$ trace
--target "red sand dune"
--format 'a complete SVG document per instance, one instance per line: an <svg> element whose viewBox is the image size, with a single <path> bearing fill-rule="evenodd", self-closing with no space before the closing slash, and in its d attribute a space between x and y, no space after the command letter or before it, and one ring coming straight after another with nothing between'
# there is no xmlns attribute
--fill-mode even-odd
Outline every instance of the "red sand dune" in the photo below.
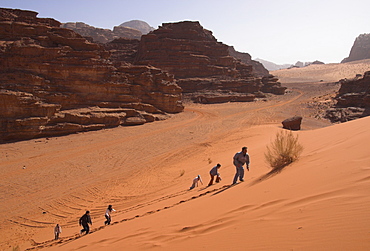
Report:
<svg viewBox="0 0 370 251"><path fill-rule="evenodd" d="M73 250L289 250L370 250L370 149L369 117L341 124L332 125L327 121L315 117L311 108L306 106L307 102L334 92L337 87L323 83L312 83L293 86L285 96L273 96L267 101L207 105L187 104L185 111L167 120L134 127L124 127L46 139L40 139L0 145L1 196L0 227L0 249L10 250L18 246L22 249ZM267 146L281 128L281 121L292 115L303 115L302 131L295 132L304 148L301 158L276 175L266 175L270 170L263 157ZM229 187L235 172L231 157L243 146L248 146L251 159L251 170L246 173L245 182ZM86 210L90 210L93 222L92 233L86 236L79 236L78 219ZM220 171L223 180L219 183L206 188L209 179L208 171L218 163L222 164ZM104 212L109 203L117 210L113 215L112 225L104 226ZM53 228L56 223L61 224L63 230L60 241L53 241ZM204 184L190 191L191 180L198 174L202 176Z"/></svg>
<svg viewBox="0 0 370 251"><path fill-rule="evenodd" d="M270 134L276 130L276 126L261 126L242 133L241 141L249 144L253 163L244 183L231 187L226 187L232 179L234 170L227 160L231 157L230 148L226 148L218 154L218 159L227 164L221 170L224 179L221 183L207 188L203 185L191 192L182 192L180 187L186 188L189 182L182 181L173 189L172 198L153 198L153 204L145 205L134 213L126 212L127 217L140 216L131 220L120 222L84 237L54 248L68 250L118 250L122 248L130 250L293 250L370 250L370 216L369 212L370 204L369 190L370 186L370 154L369 150L370 134L368 130L370 117L359 120L311 131L306 131L298 133L305 150L300 160L276 175L268 178L263 176L267 170L262 161L263 146L258 145L262 134ZM204 165L205 169L197 171L205 174L211 165ZM204 174L204 181L208 182L208 177ZM256 135L251 140L247 135Z"/></svg>

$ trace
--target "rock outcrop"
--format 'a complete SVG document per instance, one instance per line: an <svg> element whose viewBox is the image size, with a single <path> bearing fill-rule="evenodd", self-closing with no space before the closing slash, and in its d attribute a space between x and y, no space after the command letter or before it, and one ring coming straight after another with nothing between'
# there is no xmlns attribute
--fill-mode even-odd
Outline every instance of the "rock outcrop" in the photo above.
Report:
<svg viewBox="0 0 370 251"><path fill-rule="evenodd" d="M147 23L143 21L139 20L132 20L123 23L118 26L123 27L127 27L132 28L138 30L144 35L145 35L150 32L154 30L156 30Z"/></svg>
<svg viewBox="0 0 370 251"><path fill-rule="evenodd" d="M0 141L29 139L39 137L54 135L62 135L75 132L93 130L121 125L134 125L161 119L168 113L182 112L183 108L181 101L181 88L176 84L173 75L151 66L139 65L132 65L128 63L114 64L110 59L110 53L101 45L90 42L72 30L60 27L60 22L49 18L37 18L37 12L8 9L1 8L0 14Z"/></svg>
<svg viewBox="0 0 370 251"><path fill-rule="evenodd" d="M136 39L140 39L142 34L139 30L127 27L117 26L114 27L113 30L107 29L97 28L89 25L82 22L68 22L70 23L65 23L60 26L63 28L74 30L74 31L84 37L91 40L92 42L105 43L112 41L115 39L121 38Z"/></svg>
<svg viewBox="0 0 370 251"><path fill-rule="evenodd" d="M251 57L249 53L244 53L236 51L233 46L229 46L229 55L237 59L241 60L241 62L248 65L252 65L253 69L255 75L259 77L266 77L269 75L269 71L263 66L263 64L257 61L251 59Z"/></svg>
<svg viewBox="0 0 370 251"><path fill-rule="evenodd" d="M281 86L281 84L282 83L278 82L278 78L270 74L269 75L262 77L262 84L261 91L265 93L271 93L279 95L281 95L285 94L286 87Z"/></svg>
<svg viewBox="0 0 370 251"><path fill-rule="evenodd" d="M338 94L335 98L337 102L335 106L327 110L326 117L333 122L344 122L355 119L363 117L370 115L370 71L366 71L362 77L361 73L352 79L343 79L338 82L341 84Z"/></svg>
<svg viewBox="0 0 370 251"><path fill-rule="evenodd" d="M185 21L183 22L162 24L158 29L142 36L140 42L136 58L134 64L151 65L163 69L174 75L178 83L187 95L204 92L206 93L218 91L220 94L225 93L230 97L239 96L233 94L248 94L248 100L250 99L250 95L263 96L261 92L264 82L255 73L251 64L246 64L230 55L229 46L217 41L212 32L205 29L197 22ZM282 88L276 80L274 85L270 85L270 88L266 88L269 92L281 94ZM198 100L205 100L201 97L193 96ZM271 82L276 79L270 78ZM275 86L280 86L276 90Z"/></svg>
<svg viewBox="0 0 370 251"><path fill-rule="evenodd" d="M343 63L360 60L366 59L370 59L370 33L368 34L362 34L357 37L351 49L349 56L341 61L341 63Z"/></svg>

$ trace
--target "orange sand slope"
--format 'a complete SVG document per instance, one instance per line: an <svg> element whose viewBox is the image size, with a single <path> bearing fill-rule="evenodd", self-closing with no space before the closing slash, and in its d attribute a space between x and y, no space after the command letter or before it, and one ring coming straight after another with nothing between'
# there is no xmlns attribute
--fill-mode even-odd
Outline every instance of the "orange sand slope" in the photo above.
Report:
<svg viewBox="0 0 370 251"><path fill-rule="evenodd" d="M349 78L370 69L370 59L364 66L362 61L332 66L324 65L316 69L318 74L305 72L311 67L287 70L286 82L289 89L286 95L272 95L267 99L254 102L204 105L188 103L184 112L172 116L166 120L135 127L123 127L58 137L44 138L0 145L0 250L11 250L18 246L22 249L95 250L210 250L329 250L370 250L369 198L369 117L336 126L316 115L321 108L311 105L314 100L321 102L334 95L339 85L317 82L314 78L325 79L325 75L338 73L339 67L351 68L353 72L346 71L345 77ZM305 149L300 160L274 176L265 176L270 170L264 160L266 146L281 128L281 121L295 115L303 116L302 131L297 132ZM252 161L250 172L246 172L245 182L229 188L235 172L231 157L244 145L248 146ZM85 210L90 210L93 222L92 233L87 236L79 236L78 220ZM206 188L209 180L209 170L217 163L221 163L222 182ZM104 226L104 212L109 203L116 209L111 226ZM192 180L198 174L202 175L204 184L192 190L188 190ZM53 241L53 228L57 222L61 225L63 230L60 241ZM288 83L295 75L299 77L297 82ZM338 81L341 77L337 76L334 81Z"/></svg>
<svg viewBox="0 0 370 251"><path fill-rule="evenodd" d="M272 139L278 129L276 125L263 125L241 130L239 146L248 141L252 162L250 172L246 172L246 181L231 187L227 186L231 182L234 172L232 165L228 163L220 170L223 179L220 183L207 188L203 185L191 191L176 191L172 194L167 193L167 197L155 198L133 214L127 211L126 218L118 220L112 225L77 239L72 238L48 249L67 250L233 250L370 250L370 151L369 147L370 137L370 117L311 131L297 131L301 143L305 148L300 160L285 168L280 174L268 177L264 175L269 171L263 161L264 144L258 143L266 140L265 134ZM227 142L238 143L227 136L224 151L219 151L218 159L231 162L232 153ZM179 182L178 186L190 186L190 179L188 183ZM208 183L208 177L204 178L204 183Z"/></svg>

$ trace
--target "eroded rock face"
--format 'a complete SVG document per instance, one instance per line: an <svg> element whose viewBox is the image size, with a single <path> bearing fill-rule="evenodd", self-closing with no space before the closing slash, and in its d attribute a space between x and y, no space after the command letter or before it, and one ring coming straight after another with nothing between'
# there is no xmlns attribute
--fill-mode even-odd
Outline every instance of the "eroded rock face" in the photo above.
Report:
<svg viewBox="0 0 370 251"><path fill-rule="evenodd" d="M268 75L263 77L262 80L263 86L261 87L261 91L265 93L271 93L279 95L281 95L285 94L285 90L288 88L281 86L281 82L278 82L278 78L270 74Z"/></svg>
<svg viewBox="0 0 370 251"><path fill-rule="evenodd" d="M226 91L253 95L260 92L263 85L269 81L262 82L261 78L256 75L251 64L246 64L230 55L229 46L217 41L212 34L212 32L204 29L198 22L185 21L177 23L165 23L156 30L149 33L141 38L136 58L134 62L136 64L152 65L165 70L173 74L185 93L206 92L220 90L220 94ZM281 90L278 91L272 90L281 83L275 81L274 85L270 84L269 88L264 88L269 92L273 92L281 94Z"/></svg>
<svg viewBox="0 0 370 251"><path fill-rule="evenodd" d="M52 19L37 18L37 12L6 9L0 9L0 99L0 141L28 139L40 136L61 135L79 131L93 130L127 124L130 121L152 122L166 113L182 112L183 108L181 101L181 89L176 83L172 75L154 67L141 65L135 66L128 63L117 65L112 63L109 52L102 46L88 41L80 35L73 31L65 28L60 28L60 23ZM94 107L94 111L87 114L75 109L84 109ZM127 119L134 116L139 119ZM128 113L128 109L135 111Z"/></svg>
<svg viewBox="0 0 370 251"><path fill-rule="evenodd" d="M369 59L370 57L370 33L368 34L362 34L357 37L351 49L349 57L343 59L341 63L344 63L359 60L365 59Z"/></svg>
<svg viewBox="0 0 370 251"><path fill-rule="evenodd" d="M244 53L236 51L233 46L229 46L228 51L229 49L229 54L233 57L240 60L244 63L248 65L252 65L253 69L255 75L259 77L265 77L269 76L269 72L263 65L263 64L257 61L251 59L251 57L249 53Z"/></svg>
<svg viewBox="0 0 370 251"><path fill-rule="evenodd" d="M333 107L327 110L326 117L333 122L344 122L355 119L363 117L370 115L370 71L366 71L362 78L361 74L352 79L343 79L338 82L341 84L338 94L335 99L337 100L337 104Z"/></svg>
<svg viewBox="0 0 370 251"><path fill-rule="evenodd" d="M105 49L109 51L111 55L110 59L116 64L120 65L125 62L131 63L135 63L134 62L137 52L139 46L140 40L134 39L120 38L112 41L104 45Z"/></svg>

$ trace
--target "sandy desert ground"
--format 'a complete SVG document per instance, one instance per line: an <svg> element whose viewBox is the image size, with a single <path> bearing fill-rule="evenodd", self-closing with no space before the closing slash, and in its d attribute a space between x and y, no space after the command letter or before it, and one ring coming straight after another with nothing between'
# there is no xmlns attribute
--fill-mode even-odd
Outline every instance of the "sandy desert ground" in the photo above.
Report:
<svg viewBox="0 0 370 251"><path fill-rule="evenodd" d="M358 61L357 68L355 63L325 65L271 72L280 77L283 84L289 87L287 94L253 102L206 105L188 103L183 113L172 115L170 119L134 127L124 127L52 138L44 138L0 145L0 206L0 250L39 250L293 250L370 250L370 147L369 117L341 124L332 124L316 115L322 112L313 103L328 102L340 86L329 82L351 77L370 69L370 61ZM264 151L281 127L281 121L295 115L303 116L302 130L295 132L304 148L301 158L277 174L268 176L270 169L264 160ZM230 187L235 171L231 158L243 146L248 146L251 159L250 171L246 173L245 181ZM90 209L93 223L91 235L79 236L78 219L85 211ZM216 163L221 163L222 182L208 187L209 171ZM104 213L108 204L112 204L114 209L112 224L104 227ZM189 191L192 179L199 174L203 177L203 185ZM62 226L61 240L54 241L53 228L57 222Z"/></svg>

